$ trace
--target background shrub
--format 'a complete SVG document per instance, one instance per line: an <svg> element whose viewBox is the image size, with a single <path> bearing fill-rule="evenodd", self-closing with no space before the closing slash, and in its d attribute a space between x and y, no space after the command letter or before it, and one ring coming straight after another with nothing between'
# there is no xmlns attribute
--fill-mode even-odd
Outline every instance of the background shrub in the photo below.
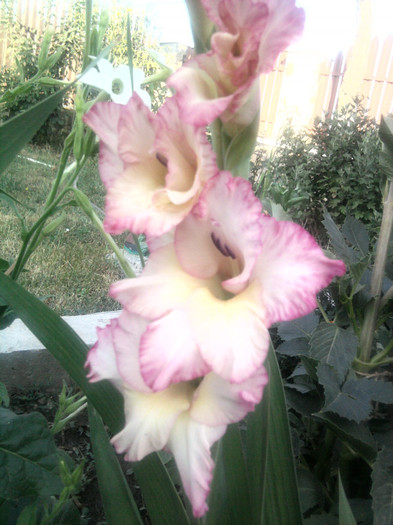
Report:
<svg viewBox="0 0 393 525"><path fill-rule="evenodd" d="M9 46L9 59L14 65L0 68L0 96L5 92L32 78L37 72L38 59L43 35L38 33L36 29L25 26L17 21L12 1L5 4L4 19L1 24L7 31ZM66 16L55 30L49 52L49 56L61 47L63 51L59 59L49 72L49 76L58 80L72 79L82 68L85 23L84 0L74 0L69 4ZM62 103L55 110L32 140L34 144L60 147L71 129L73 117L72 104L73 91L69 91ZM158 49L158 43L149 36L147 19L138 17L133 20L132 40L134 65L144 70L146 77L157 71L158 66L148 53L147 49ZM126 36L127 14L125 9L112 4L109 22L104 37L104 46L116 42L109 58L116 65L127 63L127 49ZM0 108L0 122L9 119L32 106L55 92L59 88L35 84L30 90L3 104ZM100 13L96 10L93 14L93 26L98 28ZM44 28L52 23L50 16L42 14L45 18Z"/></svg>
<svg viewBox="0 0 393 525"><path fill-rule="evenodd" d="M253 169L254 188L262 178L266 179L263 184L265 195L277 201L277 192L281 195L285 192L296 198L282 200L281 204L289 204L287 211L299 222L315 235L323 238L322 223L324 206L338 224L342 224L347 214L361 220L371 231L378 226L381 216L381 192L380 188L382 175L379 158L381 148L378 136L378 127L374 120L370 119L358 98L328 118L324 119L317 118L311 131L297 131L289 124L282 132L277 149L270 159L256 159Z"/></svg>

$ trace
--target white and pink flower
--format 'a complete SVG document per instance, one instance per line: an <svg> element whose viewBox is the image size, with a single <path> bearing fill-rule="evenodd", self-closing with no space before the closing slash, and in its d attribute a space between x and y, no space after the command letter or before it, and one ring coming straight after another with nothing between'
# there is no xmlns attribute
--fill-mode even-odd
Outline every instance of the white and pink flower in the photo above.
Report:
<svg viewBox="0 0 393 525"><path fill-rule="evenodd" d="M260 74L270 72L280 52L286 49L293 40L302 33L304 22L304 10L295 6L295 0L215 0L201 0L208 17L215 23L217 32L211 36L211 50L188 62L168 79L168 86L175 88L184 119L188 122L201 126L211 123L218 117L229 127L244 127L252 122L259 109L259 84L257 80Z"/></svg>
<svg viewBox="0 0 393 525"><path fill-rule="evenodd" d="M104 329L98 330L98 343L90 350L86 365L90 370L89 376L91 381L110 379L124 396L126 423L124 429L111 440L118 453L125 453L125 458L130 461L138 461L150 453L166 448L173 453L185 491L191 502L195 517L201 517L208 509L206 501L209 492L213 473L214 463L211 457L210 448L224 434L228 424L241 420L261 399L264 386L267 382L267 374L263 368L243 383L232 384L212 373L193 381L175 383L160 392L153 392L144 382L139 369L139 341L147 322L140 317L123 312L120 316Z"/></svg>
<svg viewBox="0 0 393 525"><path fill-rule="evenodd" d="M253 194L249 183L226 172L222 172L207 183L192 211L175 230L173 239L170 235L156 246L151 246L150 258L139 279L126 279L111 286L110 295L120 302L126 310L149 320L140 342L140 369L145 383L155 391L166 389L174 382L187 381L212 372L230 382L239 383L248 379L263 365L269 346L268 328L275 322L291 320L305 315L317 307L316 294L335 277L345 273L344 262L327 258L312 237L300 226L290 222L278 222L274 218L262 215L260 202Z"/></svg>
<svg viewBox="0 0 393 525"><path fill-rule="evenodd" d="M199 195L206 181L217 173L215 156L203 130L182 121L177 103L174 98L167 100L155 116L145 105L135 92L129 101L125 106L109 102L96 103L83 119L100 138L100 174L107 191L104 226L107 232L117 234L129 229L137 234L145 233L150 236L158 236L168 231L182 221L197 201Z"/></svg>

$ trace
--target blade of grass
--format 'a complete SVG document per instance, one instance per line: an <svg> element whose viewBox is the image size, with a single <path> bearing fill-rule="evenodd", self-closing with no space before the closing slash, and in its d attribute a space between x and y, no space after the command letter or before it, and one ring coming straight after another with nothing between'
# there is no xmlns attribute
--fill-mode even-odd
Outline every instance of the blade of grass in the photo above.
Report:
<svg viewBox="0 0 393 525"><path fill-rule="evenodd" d="M109 441L108 436L101 419L96 410L88 403L88 412L91 435L91 440L100 492L105 513L109 525L116 525L120 523L123 525L142 525L142 521L136 504L113 448Z"/></svg>
<svg viewBox="0 0 393 525"><path fill-rule="evenodd" d="M269 376L269 382L265 389L262 401L254 412L247 417L247 461L253 513L252 523L260 523L264 525L274 525L281 524L302 525L302 520L289 426L285 396L280 372L273 347L271 346L265 363Z"/></svg>

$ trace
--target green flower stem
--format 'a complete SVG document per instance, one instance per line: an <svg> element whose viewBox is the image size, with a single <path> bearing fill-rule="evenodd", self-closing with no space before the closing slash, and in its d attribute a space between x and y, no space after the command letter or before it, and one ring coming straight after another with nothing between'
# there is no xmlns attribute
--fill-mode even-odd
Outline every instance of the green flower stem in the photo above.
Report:
<svg viewBox="0 0 393 525"><path fill-rule="evenodd" d="M393 339L391 339L384 349L384 350L374 356L370 361L370 363L377 364L378 364L384 360L384 359L390 352L393 348Z"/></svg>
<svg viewBox="0 0 393 525"><path fill-rule="evenodd" d="M145 262L144 258L140 244L139 240L138 235L134 234L132 234L138 253L141 262L142 268L145 266Z"/></svg>
<svg viewBox="0 0 393 525"><path fill-rule="evenodd" d="M44 209L48 208L53 201L55 197L60 183L65 171L66 171L66 166L69 155L71 151L69 147L64 149L63 150L61 156L60 161L55 180L53 184L50 192L45 203Z"/></svg>
<svg viewBox="0 0 393 525"><path fill-rule="evenodd" d="M382 310L393 297L393 285L380 300L379 309Z"/></svg>
<svg viewBox="0 0 393 525"><path fill-rule="evenodd" d="M41 239L41 232L47 219L54 213L55 209L67 192L73 189L68 186L48 205L49 196L45 207L44 212L27 233L24 240L13 270L11 275L14 280L17 279L24 267L28 259L38 245ZM79 174L87 159L83 157L79 164L73 164L75 170L69 181L69 185L71 185Z"/></svg>
<svg viewBox="0 0 393 525"><path fill-rule="evenodd" d="M217 161L218 168L221 170L224 168L225 151L223 145L223 138L222 136L223 132L221 119L217 118L210 126L212 137L213 148L215 152Z"/></svg>
<svg viewBox="0 0 393 525"><path fill-rule="evenodd" d="M359 360L366 363L370 361L371 350L375 331L378 313L380 306L380 299L382 286L382 282L385 272L385 268L390 237L392 229L393 219L393 182L389 181L387 185L386 197L384 203L380 232L377 245L376 256L371 279L370 292L373 298L366 309L365 316L360 336L360 347Z"/></svg>
<svg viewBox="0 0 393 525"><path fill-rule="evenodd" d="M111 235L110 235L104 230L102 222L92 209L89 214L90 219L100 232L102 236L107 243L114 252L118 260L121 267L125 274L128 278L132 278L137 277L124 256L122 251L116 243Z"/></svg>
<svg viewBox="0 0 393 525"><path fill-rule="evenodd" d="M320 311L326 323L331 324L331 322L328 317L320 301L317 298L317 304Z"/></svg>

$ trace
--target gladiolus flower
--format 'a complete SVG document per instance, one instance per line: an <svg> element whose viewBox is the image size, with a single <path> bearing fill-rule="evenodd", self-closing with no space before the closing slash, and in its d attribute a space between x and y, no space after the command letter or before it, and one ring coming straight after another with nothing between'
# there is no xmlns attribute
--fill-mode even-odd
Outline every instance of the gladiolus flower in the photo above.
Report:
<svg viewBox="0 0 393 525"><path fill-rule="evenodd" d="M110 295L120 302L127 310L150 320L140 342L140 366L144 382L155 391L166 389L172 382L187 381L212 371L227 381L239 383L252 376L263 365L269 346L268 328L275 322L291 320L305 315L316 308L316 294L335 277L345 273L344 262L327 258L312 237L299 225L289 222L278 222L274 218L262 215L260 202L253 194L249 183L226 172L222 172L207 183L192 211L176 229L173 242L169 239L156 247L152 246L150 258L139 279L126 279L111 286Z"/></svg>
<svg viewBox="0 0 393 525"><path fill-rule="evenodd" d="M209 178L217 173L215 156L203 130L182 122L175 98L168 99L155 116L144 104L135 92L127 105L123 106L109 102L96 103L83 119L97 134L101 140L100 149L100 173L107 190L104 226L107 232L117 234L129 229L137 234L145 233L150 236L157 236L166 232L183 220L196 202L203 186Z"/></svg>
<svg viewBox="0 0 393 525"><path fill-rule="evenodd" d="M111 440L118 453L125 453L125 458L130 461L138 461L150 453L165 448L173 453L185 491L191 502L195 517L201 517L208 509L206 502L213 473L214 463L210 454L210 447L224 434L228 424L241 420L261 399L264 386L267 382L266 371L262 368L247 381L239 384L232 384L211 373L194 381L173 384L163 391L155 393L143 382L138 363L138 350L140 338L147 324L143 319L123 311L119 318L113 321L104 329L98 329L98 341L89 353L86 366L90 368L90 381L98 381L105 378L111 380L124 396L126 427Z"/></svg>
<svg viewBox="0 0 393 525"><path fill-rule="evenodd" d="M201 0L209 18L215 23L217 30L211 38L211 51L198 56L187 63L168 79L168 85L176 89L184 119L188 122L203 126L212 122L218 117L225 123L243 127L252 122L259 109L259 85L256 81L260 74L271 72L278 55L302 32L304 23L304 10L295 7L295 0Z"/></svg>

